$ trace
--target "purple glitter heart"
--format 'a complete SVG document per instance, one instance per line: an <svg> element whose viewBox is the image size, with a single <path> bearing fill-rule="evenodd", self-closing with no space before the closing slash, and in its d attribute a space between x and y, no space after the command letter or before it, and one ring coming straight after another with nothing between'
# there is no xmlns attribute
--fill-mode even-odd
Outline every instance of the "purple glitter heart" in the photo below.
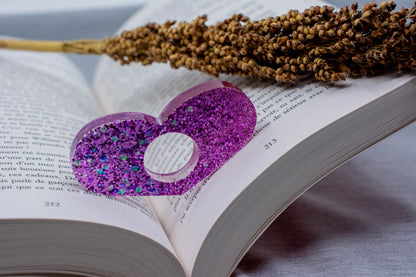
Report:
<svg viewBox="0 0 416 277"><path fill-rule="evenodd" d="M185 91L169 103L158 118L140 113L122 113L105 116L88 123L77 135L71 148L72 165L75 177L89 190L108 195L181 195L214 172L249 142L253 134L256 122L256 112L254 106L245 94L232 84L218 81L210 81ZM187 164L177 172L167 174L163 177L171 178L172 182L162 182L147 171L144 165L144 155L150 143L157 138L168 133L180 133L190 137L194 142L194 150L191 158ZM186 173L181 179L174 179Z"/></svg>

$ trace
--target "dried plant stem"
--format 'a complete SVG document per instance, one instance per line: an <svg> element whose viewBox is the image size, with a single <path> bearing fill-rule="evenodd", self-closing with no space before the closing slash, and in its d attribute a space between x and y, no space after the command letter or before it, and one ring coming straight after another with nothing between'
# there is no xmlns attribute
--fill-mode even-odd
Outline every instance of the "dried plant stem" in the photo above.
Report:
<svg viewBox="0 0 416 277"><path fill-rule="evenodd" d="M0 40L0 48L11 49L50 52L77 53L78 54L105 54L105 44L104 40L99 41L87 39L82 40L66 41L49 41L27 40Z"/></svg>
<svg viewBox="0 0 416 277"><path fill-rule="evenodd" d="M291 10L286 14L253 21L241 14L237 14L214 25L206 25L207 16L200 16L189 22L168 21L162 24L150 23L132 30L126 31L117 36L98 41L90 40L81 40L70 42L51 42L44 44L40 42L14 42L0 41L0 47L17 48L44 51L54 51L95 54L105 54L124 65L135 62L147 65L155 62L162 63L169 63L172 68L184 67L193 70L197 70L215 76L221 73L252 77L262 80L269 79L285 82L290 82L305 74L313 74L317 80L328 81L345 80L347 76L358 77L380 74L386 68L403 71L416 69L416 6L393 12L396 6L393 1L381 2L380 7L373 1L359 10L357 3L344 7L337 11L331 6L311 7L302 12Z"/></svg>

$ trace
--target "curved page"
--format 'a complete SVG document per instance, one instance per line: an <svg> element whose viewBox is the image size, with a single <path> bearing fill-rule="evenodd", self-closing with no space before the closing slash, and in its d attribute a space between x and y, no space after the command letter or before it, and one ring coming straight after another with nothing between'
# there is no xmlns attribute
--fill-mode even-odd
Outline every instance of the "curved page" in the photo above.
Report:
<svg viewBox="0 0 416 277"><path fill-rule="evenodd" d="M0 81L1 85L0 122L0 221L6 219L55 219L84 221L115 226L139 233L156 241L172 251L170 244L150 206L147 198L117 198L91 194L79 185L73 176L69 155L69 150L74 136L83 125L94 118L100 116L101 112L83 78L74 66L61 55L30 53L22 51L0 51Z"/></svg>
<svg viewBox="0 0 416 277"><path fill-rule="evenodd" d="M309 136L332 122L383 95L396 87L409 81L411 77L399 75L358 80L349 80L336 86L309 80L302 80L293 84L285 85L272 82L260 82L234 76L220 75L219 79L233 83L242 89L250 98L256 107L258 119L254 137L250 143L210 178L181 196L152 198L151 201L188 275L192 272L194 263L205 238L220 216L241 192L267 168L288 151ZM165 64L154 64L145 67L138 64L121 66L107 58L103 58L97 70L94 90L107 112L138 111L156 116L167 103L183 90L213 78L198 72L181 69L174 70ZM282 14L291 8L301 10L312 5L323 5L318 1L302 1L298 0L285 4L281 2L271 3L267 1L201 1L182 2L168 1L153 2L126 23L120 30L131 29L149 22L161 23L168 19L190 20L201 14L208 14L210 24L240 12L254 19Z"/></svg>

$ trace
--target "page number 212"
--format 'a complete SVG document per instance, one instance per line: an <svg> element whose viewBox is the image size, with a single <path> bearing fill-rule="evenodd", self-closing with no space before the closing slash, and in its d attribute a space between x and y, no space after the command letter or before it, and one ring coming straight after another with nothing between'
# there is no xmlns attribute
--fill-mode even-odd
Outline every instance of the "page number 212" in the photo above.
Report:
<svg viewBox="0 0 416 277"><path fill-rule="evenodd" d="M56 201L44 201L44 206L47 207L61 207L61 203Z"/></svg>

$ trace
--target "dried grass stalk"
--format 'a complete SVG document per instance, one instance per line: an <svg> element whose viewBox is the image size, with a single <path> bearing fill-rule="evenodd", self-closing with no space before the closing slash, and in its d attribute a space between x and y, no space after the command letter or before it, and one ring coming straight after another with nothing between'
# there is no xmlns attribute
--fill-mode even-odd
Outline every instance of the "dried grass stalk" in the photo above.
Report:
<svg viewBox="0 0 416 277"><path fill-rule="evenodd" d="M330 6L312 7L302 12L292 10L281 16L267 18L257 21L251 21L240 13L230 18L211 26L206 25L207 16L201 16L188 23L168 21L161 25L153 23L125 32L118 36L97 41L91 40L79 40L68 42L15 41L0 40L0 47L5 48L87 54L106 54L122 64L137 62L148 65L154 62L169 63L173 68L184 67L193 70L198 70L217 77L219 73L234 74L261 79L272 79L285 82L295 81L298 76L313 73L316 79L326 81L344 80L347 76L358 77L378 74L386 68L401 70L416 69L416 7L406 8L393 12L396 6L393 1L382 2L379 8L375 2L364 5L360 11L357 4L336 11Z"/></svg>

